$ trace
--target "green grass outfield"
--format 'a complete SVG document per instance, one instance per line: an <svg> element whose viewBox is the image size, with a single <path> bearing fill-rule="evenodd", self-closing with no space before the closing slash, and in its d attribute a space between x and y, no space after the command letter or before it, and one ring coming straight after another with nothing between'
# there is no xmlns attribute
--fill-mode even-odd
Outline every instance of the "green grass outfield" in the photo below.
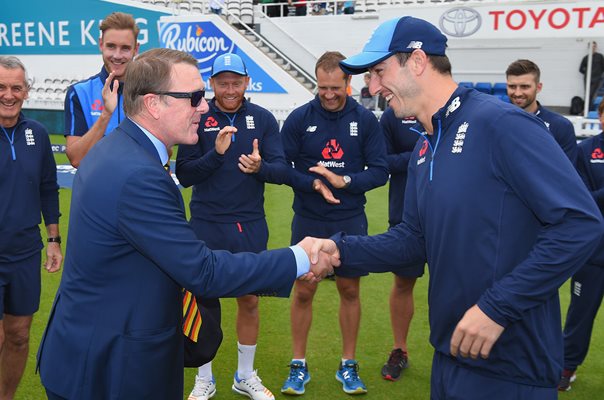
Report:
<svg viewBox="0 0 604 400"><path fill-rule="evenodd" d="M392 274L374 274L364 279L361 287L362 305L362 318L356 356L360 363L360 375L368 387L367 399L399 399L412 400L429 398L429 383L432 349L428 342L427 275L418 281L415 292L416 311L411 328L409 342L411 367L406 371L400 381L394 383L381 379L380 370L391 348L392 340L389 318L388 297L392 282ZM324 281L320 285L314 304L314 318L309 340L307 358L312 378L303 399L346 399L352 397L341 392L341 385L333 378L341 355L341 344L337 314L339 302L334 281ZM289 398L278 391L287 375L291 352L289 312L290 299L263 298L260 303L261 325L255 365L265 385L279 398ZM595 324L590 352L571 391L560 395L560 399L589 400L601 399L604 389L604 317L601 312ZM61 274L52 275L42 271L43 285L40 311L35 315L31 333L31 348L27 368L15 399L42 399L46 398L38 376L34 374L36 353ZM217 385L216 399L244 399L231 391L232 377L237 365L235 322L236 302L232 299L222 300L224 341L213 364ZM292 193L288 187L267 185L265 205L270 232L269 249L289 245L290 232ZM370 234L383 232L387 227L387 187L382 187L368 193L367 211ZM71 190L61 189L60 194L62 218L61 223L62 236L66 239ZM194 381L195 369L187 369L185 373L184 400L188 396ZM564 313L568 305L569 291L567 283L560 291ZM189 202L191 190L183 190L185 204ZM57 163L67 163L65 155L56 155ZM60 143L62 138L52 136L53 143Z"/></svg>

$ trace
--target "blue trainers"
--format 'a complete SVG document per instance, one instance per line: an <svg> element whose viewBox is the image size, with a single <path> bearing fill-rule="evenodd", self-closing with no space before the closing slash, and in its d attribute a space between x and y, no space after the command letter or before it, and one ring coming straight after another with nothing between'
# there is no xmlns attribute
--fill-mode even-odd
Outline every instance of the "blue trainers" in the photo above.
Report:
<svg viewBox="0 0 604 400"><path fill-rule="evenodd" d="M300 361L293 361L290 365L290 371L289 375L281 389L281 392L288 395L301 395L305 393L305 385L309 382L311 378L307 366Z"/></svg>
<svg viewBox="0 0 604 400"><path fill-rule="evenodd" d="M341 364L339 369L336 373L336 379L342 383L343 387L343 391L348 394L362 394L367 393L367 389L358 374L359 366L357 360L346 360L343 365Z"/></svg>

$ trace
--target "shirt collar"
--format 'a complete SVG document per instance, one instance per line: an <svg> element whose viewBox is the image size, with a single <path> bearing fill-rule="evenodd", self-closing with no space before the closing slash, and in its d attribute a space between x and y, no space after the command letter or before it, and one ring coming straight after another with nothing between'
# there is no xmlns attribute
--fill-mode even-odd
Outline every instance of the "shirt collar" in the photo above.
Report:
<svg viewBox="0 0 604 400"><path fill-rule="evenodd" d="M134 124L138 126L141 130L149 139L152 143L156 149L160 160L162 165L165 165L169 159L167 149L165 145L156 137L146 129L137 123L135 121L131 120Z"/></svg>

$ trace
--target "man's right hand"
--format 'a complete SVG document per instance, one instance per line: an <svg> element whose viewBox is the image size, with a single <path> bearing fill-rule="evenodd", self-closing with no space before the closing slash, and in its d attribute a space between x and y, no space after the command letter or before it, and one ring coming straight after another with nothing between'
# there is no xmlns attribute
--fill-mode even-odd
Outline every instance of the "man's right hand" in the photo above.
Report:
<svg viewBox="0 0 604 400"><path fill-rule="evenodd" d="M229 148L232 141L232 135L237 132L237 128L232 126L226 126L221 129L217 135L215 142L215 149L218 154L223 155Z"/></svg>
<svg viewBox="0 0 604 400"><path fill-rule="evenodd" d="M111 72L105 82L104 86L102 90L103 106L103 111L107 112L110 115L112 115L116 108L118 104L118 91L120 83L116 78L114 81L114 72ZM113 84L113 88L111 88L112 82Z"/></svg>
<svg viewBox="0 0 604 400"><path fill-rule="evenodd" d="M322 251L323 247L324 247L322 243L326 239L319 239L311 237L305 237L298 245L305 251L309 258L311 264L309 273L304 275L299 279L312 282L319 282L326 276L332 274L334 267L339 267L340 263L339 256L336 245L331 240L336 251L334 252L329 246L325 246L326 251Z"/></svg>

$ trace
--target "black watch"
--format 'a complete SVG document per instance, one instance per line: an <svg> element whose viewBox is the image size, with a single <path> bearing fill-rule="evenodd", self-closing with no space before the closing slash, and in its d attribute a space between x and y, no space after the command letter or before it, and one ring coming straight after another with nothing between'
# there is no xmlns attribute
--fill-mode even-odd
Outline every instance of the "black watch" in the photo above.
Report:
<svg viewBox="0 0 604 400"><path fill-rule="evenodd" d="M48 237L47 240L48 243L56 243L61 244L61 236L57 236L55 237Z"/></svg>

